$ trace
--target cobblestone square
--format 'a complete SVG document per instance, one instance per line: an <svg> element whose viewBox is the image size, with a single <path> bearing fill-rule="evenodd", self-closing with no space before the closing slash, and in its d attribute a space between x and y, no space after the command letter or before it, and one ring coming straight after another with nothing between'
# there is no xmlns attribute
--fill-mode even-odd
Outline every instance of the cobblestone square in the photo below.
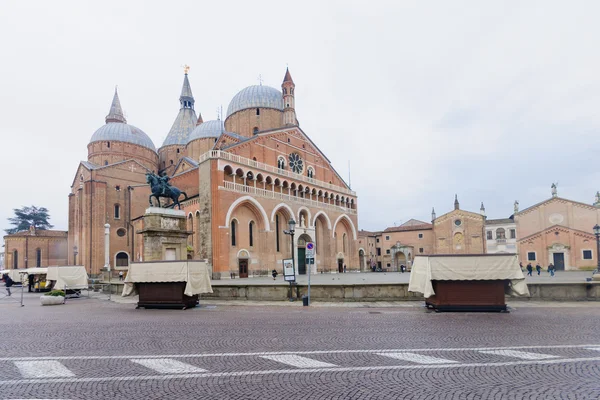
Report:
<svg viewBox="0 0 600 400"><path fill-rule="evenodd" d="M600 397L600 307L592 302L572 303L512 303L511 313L428 313L419 302L402 307L329 306L317 303L311 308L278 304L227 305L240 303L207 302L192 310L136 310L133 304L119 304L100 299L74 299L61 306L41 307L36 295L25 294L25 307L0 301L1 321L0 398L61 399L383 399L592 399Z"/></svg>

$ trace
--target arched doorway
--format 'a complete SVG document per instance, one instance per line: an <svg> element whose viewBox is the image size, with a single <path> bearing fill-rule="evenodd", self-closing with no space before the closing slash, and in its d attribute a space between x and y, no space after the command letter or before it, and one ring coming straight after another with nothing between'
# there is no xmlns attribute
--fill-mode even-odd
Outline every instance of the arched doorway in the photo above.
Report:
<svg viewBox="0 0 600 400"><path fill-rule="evenodd" d="M365 254L363 249L360 249L359 252L359 260L360 270L362 271L366 270L366 266L365 262L366 262L365 258Z"/></svg>
<svg viewBox="0 0 600 400"><path fill-rule="evenodd" d="M343 273L344 260L344 256L342 252L338 253L337 259L338 273Z"/></svg>
<svg viewBox="0 0 600 400"><path fill-rule="evenodd" d="M129 265L129 257L127 253L123 252L120 252L116 254L115 259L115 266L118 267L128 267Z"/></svg>
<svg viewBox="0 0 600 400"><path fill-rule="evenodd" d="M248 278L248 273L249 253L245 250L241 250L238 254L238 265L239 277L242 278Z"/></svg>
<svg viewBox="0 0 600 400"><path fill-rule="evenodd" d="M305 275L307 270L306 265L306 243L313 241L310 236L306 234L302 234L298 239L297 244L298 266L298 274Z"/></svg>
<svg viewBox="0 0 600 400"><path fill-rule="evenodd" d="M401 266L407 267L407 260L408 262L406 255L401 251L397 251L395 255L395 263L396 271L401 271Z"/></svg>

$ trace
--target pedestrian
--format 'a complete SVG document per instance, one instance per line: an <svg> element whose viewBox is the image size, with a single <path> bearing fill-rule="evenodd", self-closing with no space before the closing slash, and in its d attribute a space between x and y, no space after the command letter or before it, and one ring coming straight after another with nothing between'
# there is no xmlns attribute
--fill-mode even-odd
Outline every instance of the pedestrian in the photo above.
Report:
<svg viewBox="0 0 600 400"><path fill-rule="evenodd" d="M536 268L535 266L537 273L538 277L541 273L541 265L540 267L539 263L540 262L536 263Z"/></svg>
<svg viewBox="0 0 600 400"><path fill-rule="evenodd" d="M276 280L276 278L278 274L276 270L274 269L273 268L272 273L273 280Z"/></svg>
<svg viewBox="0 0 600 400"><path fill-rule="evenodd" d="M14 283L13 281L8 274L4 274L3 276L3 280L5 281L6 290L7 292L7 296L11 296L11 292L10 288L13 284Z"/></svg>
<svg viewBox="0 0 600 400"><path fill-rule="evenodd" d="M521 261L519 264L521 271L524 271L524 268Z"/></svg>
<svg viewBox="0 0 600 400"><path fill-rule="evenodd" d="M346 273L347 268L345 263L343 266L343 273Z"/></svg>
<svg viewBox="0 0 600 400"><path fill-rule="evenodd" d="M548 267L548 272L549 272L551 277L554 277L555 275L555 265L554 267L553 263L550 263Z"/></svg>
<svg viewBox="0 0 600 400"><path fill-rule="evenodd" d="M123 278L123 271L120 271L119 274L119 280L121 280L122 282Z"/></svg>
<svg viewBox="0 0 600 400"><path fill-rule="evenodd" d="M404 273L406 268L403 264L400 266L401 272L402 273Z"/></svg>
<svg viewBox="0 0 600 400"><path fill-rule="evenodd" d="M532 276L533 267L532 267L531 263L528 263L526 268L527 268L528 273L527 274L528 276Z"/></svg>
<svg viewBox="0 0 600 400"><path fill-rule="evenodd" d="M32 288L34 287L34 276L33 274L29 274L28 277L28 292L32 292Z"/></svg>

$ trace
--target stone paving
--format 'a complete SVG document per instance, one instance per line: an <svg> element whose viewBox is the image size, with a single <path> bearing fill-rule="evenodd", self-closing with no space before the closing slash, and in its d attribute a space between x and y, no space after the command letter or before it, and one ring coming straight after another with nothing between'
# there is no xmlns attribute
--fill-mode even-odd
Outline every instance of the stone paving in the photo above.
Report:
<svg viewBox="0 0 600 400"><path fill-rule="evenodd" d="M258 304L229 306L212 300L192 310L135 310L134 304L121 304L97 298L70 299L64 306L39 307L39 295L25 293L25 307L0 301L0 336L0 398L92 399L381 399L595 399L600 397L600 308L594 303L557 303L525 302L515 305L509 314L485 313L431 313L419 306L397 307L393 304L381 307L312 306Z"/></svg>

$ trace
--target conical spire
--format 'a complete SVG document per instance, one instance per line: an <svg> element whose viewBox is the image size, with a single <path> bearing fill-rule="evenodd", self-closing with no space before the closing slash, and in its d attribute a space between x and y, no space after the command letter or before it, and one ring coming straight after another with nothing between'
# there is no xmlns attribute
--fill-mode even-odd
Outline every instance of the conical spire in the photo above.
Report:
<svg viewBox="0 0 600 400"><path fill-rule="evenodd" d="M188 77L187 68L184 75L184 80L181 93L179 100L180 100L181 108L194 108L195 99L194 100L191 88Z"/></svg>
<svg viewBox="0 0 600 400"><path fill-rule="evenodd" d="M434 208L432 207L431 217L432 221L433 222L436 218L436 213Z"/></svg>
<svg viewBox="0 0 600 400"><path fill-rule="evenodd" d="M119 123L125 123L127 122L123 114L122 108L120 102L117 91L117 89L115 86L115 91L109 113L105 118L106 123L114 122Z"/></svg>
<svg viewBox="0 0 600 400"><path fill-rule="evenodd" d="M289 68L286 67L286 72L284 78L283 83L290 82L293 84L294 83L292 79L291 75L289 71Z"/></svg>
<svg viewBox="0 0 600 400"><path fill-rule="evenodd" d="M203 123L204 122L202 117L200 112L199 114L198 112L198 118L196 123L196 127L197 126Z"/></svg>
<svg viewBox="0 0 600 400"><path fill-rule="evenodd" d="M459 202L457 198L457 194L455 194L454 208L455 210L459 210Z"/></svg>
<svg viewBox="0 0 600 400"><path fill-rule="evenodd" d="M482 201L480 209L480 213L482 216L486 216L485 211L484 203Z"/></svg>

